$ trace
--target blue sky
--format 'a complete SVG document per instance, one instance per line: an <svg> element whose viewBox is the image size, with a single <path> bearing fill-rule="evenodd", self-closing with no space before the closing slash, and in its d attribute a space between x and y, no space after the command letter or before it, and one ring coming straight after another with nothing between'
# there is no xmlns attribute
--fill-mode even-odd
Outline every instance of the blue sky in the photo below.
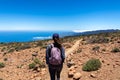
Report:
<svg viewBox="0 0 120 80"><path fill-rule="evenodd" d="M82 31L87 30L114 29L120 29L120 1L118 0L0 0L0 31L5 31L16 30L14 31L23 30L21 31L26 30L32 31L30 30L36 31L40 31L57 30L70 31L74 30L78 30Z"/></svg>

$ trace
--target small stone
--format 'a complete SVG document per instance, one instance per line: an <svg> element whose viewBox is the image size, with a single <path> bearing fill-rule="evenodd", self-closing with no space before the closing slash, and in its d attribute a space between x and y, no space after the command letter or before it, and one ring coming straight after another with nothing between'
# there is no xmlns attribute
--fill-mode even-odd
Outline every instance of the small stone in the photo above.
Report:
<svg viewBox="0 0 120 80"><path fill-rule="evenodd" d="M35 77L33 75L29 78L33 79Z"/></svg>
<svg viewBox="0 0 120 80"><path fill-rule="evenodd" d="M69 78L73 77L74 73L74 71L70 71L69 70L68 75Z"/></svg>
<svg viewBox="0 0 120 80"><path fill-rule="evenodd" d="M72 67L68 68L69 71L72 71L76 68L74 66L70 66Z"/></svg>
<svg viewBox="0 0 120 80"><path fill-rule="evenodd" d="M36 77L35 80L42 80L41 77Z"/></svg>
<svg viewBox="0 0 120 80"><path fill-rule="evenodd" d="M74 68L77 68L79 66L75 65Z"/></svg>
<svg viewBox="0 0 120 80"><path fill-rule="evenodd" d="M33 53L32 56L38 56L38 53Z"/></svg>
<svg viewBox="0 0 120 80"><path fill-rule="evenodd" d="M42 69L41 70L41 75L45 75L46 71L46 69L44 68Z"/></svg>
<svg viewBox="0 0 120 80"><path fill-rule="evenodd" d="M96 75L92 73L91 72L90 77L95 78L96 78Z"/></svg>
<svg viewBox="0 0 120 80"><path fill-rule="evenodd" d="M34 74L34 77L38 76L36 75L38 74Z"/></svg>
<svg viewBox="0 0 120 80"><path fill-rule="evenodd" d="M39 68L37 68L37 71L40 72L42 70Z"/></svg>
<svg viewBox="0 0 120 80"><path fill-rule="evenodd" d="M70 67L74 65L75 65L74 61L69 61L67 64L68 67Z"/></svg>
<svg viewBox="0 0 120 80"><path fill-rule="evenodd" d="M71 57L69 56L67 56L66 60L69 61L71 61Z"/></svg>
<svg viewBox="0 0 120 80"><path fill-rule="evenodd" d="M70 53L71 57L73 54L74 53Z"/></svg>
<svg viewBox="0 0 120 80"><path fill-rule="evenodd" d="M73 78L74 80L78 80L82 77L81 73L78 72L74 74Z"/></svg>
<svg viewBox="0 0 120 80"><path fill-rule="evenodd" d="M42 71L46 71L46 69L44 68L42 68Z"/></svg>

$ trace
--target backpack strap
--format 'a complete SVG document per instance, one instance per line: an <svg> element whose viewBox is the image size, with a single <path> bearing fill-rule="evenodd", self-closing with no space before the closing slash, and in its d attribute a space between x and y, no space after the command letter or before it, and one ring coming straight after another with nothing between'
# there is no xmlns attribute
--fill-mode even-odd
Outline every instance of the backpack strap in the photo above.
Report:
<svg viewBox="0 0 120 80"><path fill-rule="evenodd" d="M52 44L49 45L49 55L48 53L49 57L51 57L51 53L50 55L51 51L51 50L54 46L53 42Z"/></svg>
<svg viewBox="0 0 120 80"><path fill-rule="evenodd" d="M54 46L54 44L53 43L49 46L51 46L51 50Z"/></svg>

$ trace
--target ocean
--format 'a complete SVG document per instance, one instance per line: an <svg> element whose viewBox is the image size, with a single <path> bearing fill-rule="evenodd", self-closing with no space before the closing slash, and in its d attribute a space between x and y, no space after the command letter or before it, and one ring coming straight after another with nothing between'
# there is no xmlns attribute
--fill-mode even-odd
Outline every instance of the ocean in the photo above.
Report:
<svg viewBox="0 0 120 80"><path fill-rule="evenodd" d="M58 33L60 36L61 37L69 36L73 34L72 30L71 32L67 31L39 31L41 32L35 31L3 31L1 32L0 33L0 42L26 42L40 40L51 39L52 38L52 34L54 33Z"/></svg>

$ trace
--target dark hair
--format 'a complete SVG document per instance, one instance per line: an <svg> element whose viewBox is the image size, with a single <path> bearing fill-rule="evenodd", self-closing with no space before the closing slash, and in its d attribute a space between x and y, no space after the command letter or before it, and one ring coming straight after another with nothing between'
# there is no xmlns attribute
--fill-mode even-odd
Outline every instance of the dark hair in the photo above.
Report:
<svg viewBox="0 0 120 80"><path fill-rule="evenodd" d="M54 46L60 48L62 47L62 45L56 42L57 41L55 40L60 38L58 33L54 33L52 37L54 41Z"/></svg>
<svg viewBox="0 0 120 80"><path fill-rule="evenodd" d="M59 34L58 33L54 33L52 37L53 39L58 38L59 40Z"/></svg>

